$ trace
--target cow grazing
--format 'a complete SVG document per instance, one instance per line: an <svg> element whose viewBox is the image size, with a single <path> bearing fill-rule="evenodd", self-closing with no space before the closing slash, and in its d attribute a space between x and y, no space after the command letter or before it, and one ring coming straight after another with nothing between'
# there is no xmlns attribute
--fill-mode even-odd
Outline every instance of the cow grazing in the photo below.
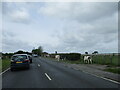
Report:
<svg viewBox="0 0 120 90"><path fill-rule="evenodd" d="M84 56L84 63L89 63L87 64L91 63L92 65L92 58L89 56Z"/></svg>
<svg viewBox="0 0 120 90"><path fill-rule="evenodd" d="M55 55L55 60L56 58L59 62L60 58L60 55Z"/></svg>

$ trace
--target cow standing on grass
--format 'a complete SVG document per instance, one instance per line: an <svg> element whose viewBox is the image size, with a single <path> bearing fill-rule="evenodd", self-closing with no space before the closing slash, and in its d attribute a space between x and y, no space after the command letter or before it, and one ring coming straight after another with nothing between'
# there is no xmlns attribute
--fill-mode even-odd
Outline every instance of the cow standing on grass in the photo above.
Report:
<svg viewBox="0 0 120 90"><path fill-rule="evenodd" d="M60 55L55 55L55 60L56 58L59 62L60 58Z"/></svg>
<svg viewBox="0 0 120 90"><path fill-rule="evenodd" d="M89 56L84 56L84 63L89 63L87 64L91 63L92 65L92 58Z"/></svg>

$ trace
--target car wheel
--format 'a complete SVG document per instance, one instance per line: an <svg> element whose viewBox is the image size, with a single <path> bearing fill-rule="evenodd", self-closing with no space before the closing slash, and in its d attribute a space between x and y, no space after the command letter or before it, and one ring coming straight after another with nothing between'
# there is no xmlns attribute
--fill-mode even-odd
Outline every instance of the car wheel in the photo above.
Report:
<svg viewBox="0 0 120 90"><path fill-rule="evenodd" d="M14 69L12 68L9 70L14 71Z"/></svg>
<svg viewBox="0 0 120 90"><path fill-rule="evenodd" d="M31 66L27 66L27 69L31 68L29 67Z"/></svg>
<svg viewBox="0 0 120 90"><path fill-rule="evenodd" d="M32 61L29 62L32 63Z"/></svg>

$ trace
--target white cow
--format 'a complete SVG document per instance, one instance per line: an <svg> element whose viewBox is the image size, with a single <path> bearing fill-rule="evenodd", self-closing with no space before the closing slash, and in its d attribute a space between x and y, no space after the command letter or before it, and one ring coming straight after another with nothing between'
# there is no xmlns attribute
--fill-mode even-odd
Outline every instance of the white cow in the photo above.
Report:
<svg viewBox="0 0 120 90"><path fill-rule="evenodd" d="M60 58L60 55L55 55L55 60L56 58L59 62Z"/></svg>
<svg viewBox="0 0 120 90"><path fill-rule="evenodd" d="M91 63L92 65L92 58L89 56L84 56L84 62L87 63Z"/></svg>

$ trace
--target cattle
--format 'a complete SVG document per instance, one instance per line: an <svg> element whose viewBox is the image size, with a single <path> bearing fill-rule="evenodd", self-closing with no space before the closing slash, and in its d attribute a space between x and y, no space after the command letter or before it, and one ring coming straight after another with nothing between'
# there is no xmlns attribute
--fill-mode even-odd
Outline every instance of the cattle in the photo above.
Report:
<svg viewBox="0 0 120 90"><path fill-rule="evenodd" d="M89 56L84 56L84 63L89 63L87 64L91 63L92 65L92 58Z"/></svg>
<svg viewBox="0 0 120 90"><path fill-rule="evenodd" d="M50 55L49 54L45 54L44 57L50 57Z"/></svg>
<svg viewBox="0 0 120 90"><path fill-rule="evenodd" d="M56 58L59 62L60 58L60 55L55 55L55 60Z"/></svg>

